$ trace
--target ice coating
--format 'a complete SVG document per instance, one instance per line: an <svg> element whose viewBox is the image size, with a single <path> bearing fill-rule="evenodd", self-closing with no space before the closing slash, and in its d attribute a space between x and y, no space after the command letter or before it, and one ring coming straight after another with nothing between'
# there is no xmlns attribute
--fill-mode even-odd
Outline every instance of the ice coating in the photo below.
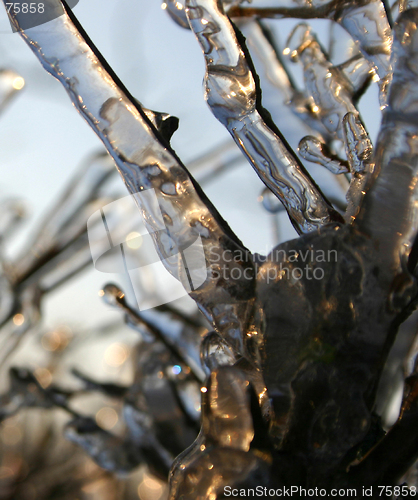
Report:
<svg viewBox="0 0 418 500"><path fill-rule="evenodd" d="M343 120L343 129L345 140L346 153L350 167L351 177L350 186L346 196L348 203L346 214L348 221L355 218L358 214L362 200L366 192L368 183L370 182L373 169L373 148L367 132L358 115L353 113L347 113Z"/></svg>
<svg viewBox="0 0 418 500"><path fill-rule="evenodd" d="M206 406L202 418L207 418L209 422L203 422L202 427L205 429L206 439L218 442L221 447L231 447L245 451L249 450L251 442L254 436L254 432L250 409L250 403L248 389L249 384L245 377L240 371L227 367L212 371L207 387L207 392L203 393L206 403L202 406ZM230 387L234 388L233 392L234 396L230 398Z"/></svg>
<svg viewBox="0 0 418 500"><path fill-rule="evenodd" d="M24 88L25 82L23 78L16 72L10 69L0 69L0 112L4 109L12 98L20 91Z"/></svg>
<svg viewBox="0 0 418 500"><path fill-rule="evenodd" d="M341 26L345 28L355 41L363 55L367 59L373 64L381 81L379 83L382 92L385 93L387 84L391 69L390 66L390 57L392 41L392 35L383 2L379 0L373 0L366 2L351 2L351 6L345 8L341 14L337 15L336 20Z"/></svg>
<svg viewBox="0 0 418 500"><path fill-rule="evenodd" d="M248 452L254 436L254 431L252 417L250 409L249 383L245 376L240 370L230 367L224 367L214 370L208 380L207 387L202 389L202 426L200 434L192 445L174 461L170 474L170 499L191 498L208 498L209 494L221 490L221 486L225 486L235 479L224 467L231 468L236 474L241 468L255 467L254 458L251 454L241 452ZM199 481L187 481L187 477L197 475ZM221 447L224 451L223 456L219 455L217 447ZM227 387L233 387L232 397Z"/></svg>
<svg viewBox="0 0 418 500"><path fill-rule="evenodd" d="M363 56L375 67L380 79L381 103L385 101L386 88L390 75L390 56L392 40L391 28L385 12L384 4L381 0L361 1L354 0L324 1L306 1L289 0L280 3L280 7L274 0L255 0L250 7L232 5L228 11L230 17L255 16L273 18L293 17L302 19L323 18L334 20L343 26L353 38Z"/></svg>
<svg viewBox="0 0 418 500"><path fill-rule="evenodd" d="M375 71L370 65L366 59L359 55L356 55L345 62L337 66L338 70L343 71L344 75L350 82L352 87L353 99L357 99L366 89L371 80L376 80L377 78Z"/></svg>
<svg viewBox="0 0 418 500"><path fill-rule="evenodd" d="M94 420L89 417L85 417L79 416L67 424L65 430L64 434L67 439L81 447L89 454L96 463L105 470L123 473L129 472L144 461L141 451L130 439L124 439L109 432L98 426Z"/></svg>
<svg viewBox="0 0 418 500"><path fill-rule="evenodd" d="M232 366L236 361L234 354L220 335L212 331L207 334L202 341L201 346L201 359L207 376L208 375L221 366Z"/></svg>
<svg viewBox="0 0 418 500"><path fill-rule="evenodd" d="M259 270L258 284L267 326L264 349L267 354L263 371L269 393L273 400L277 417L287 413L284 409L290 401L294 419L284 431L283 449L294 450L316 436L309 452L326 461L337 453L330 436L335 425L334 440L344 438L346 445L359 439L369 425L370 414L367 407L373 401L377 377L376 366L384 362L386 349L391 342L391 325L399 321L398 313L405 310L416 295L416 283L409 271L415 268L416 258L411 248L416 236L416 123L415 112L417 71L415 63L418 9L412 9L402 14L395 28L394 54L392 61L394 72L376 152L373 158L370 139L357 113L347 112L342 121L343 138L352 177L349 193L348 217L355 218L352 226L340 229L339 237L331 229L325 237L325 232L277 247L284 256L283 261L273 252ZM299 280L292 280L293 265L287 256L289 248L296 249L300 266L303 261L303 248L317 248L324 244L338 251L335 274L329 266L329 278L324 277L325 286L311 286L306 274ZM328 368L324 371L310 362L298 366L292 375L290 366L302 351L313 357L317 347ZM302 310L321 315L319 337L312 336L316 323L312 316L306 323L297 314ZM346 370L360 374L358 381L351 386L351 396L341 385ZM354 368L348 354L354 338L361 338L363 349L362 355L357 354ZM327 378L330 391L325 408L319 400ZM318 410L316 417L305 419L309 398ZM355 423L350 432L343 431L340 418L349 417ZM321 380L316 402L312 397L313 392L308 388L314 379ZM317 259L312 259L305 271L321 265ZM358 395L357 402L347 403L356 391ZM341 283L351 288L341 295ZM274 277L274 284L268 284L268 276ZM304 434L307 423L310 427L309 434ZM300 392L306 390L304 403ZM329 319L336 313L336 322ZM280 374L274 369L281 366ZM305 344L303 330L307 335ZM317 302L318 295L324 297Z"/></svg>
<svg viewBox="0 0 418 500"><path fill-rule="evenodd" d="M200 300L219 333L208 334L201 346L209 381L202 391L203 426L198 439L175 461L171 479L171 498L209 498L221 494L224 485L268 485L276 480L276 485L314 484L341 487L355 478L359 486L374 477L381 478L379 458L369 459L379 453L395 457L389 450L398 449L399 470L405 467L404 459L415 428L416 412L408 399L401 415L401 425L366 456L367 450L376 443L374 415L376 386L397 326L409 312L417 297L414 273L416 252L411 252L409 263L404 257L409 255L408 243L415 240L415 174L406 175L415 169L415 76L416 14L406 11L397 29L395 74L380 139L375 174L383 174L383 186L367 194L360 215L354 224L329 225L276 247L267 258L256 254L253 258L256 270L256 289L234 286L233 271L254 270L252 266L245 267L248 253L229 270L229 275L204 291L217 293L208 307L202 292ZM144 449L143 458L163 477L172 457L190 443L195 435L198 407L185 403L189 386L197 386L179 361L164 342L143 343L138 350L135 382L123 405L128 439L120 439L102 431L84 416L68 426L73 438L104 467L123 472L135 466L135 453ZM370 140L357 114L351 110L339 119L352 179L348 195L355 217L364 194L371 185L374 162ZM173 118L143 109L155 129L151 129L158 141L167 141L173 129L160 126ZM208 255L221 257L223 251L244 250L229 232L208 249ZM150 200L147 211L157 228L163 232L173 212L159 214L159 206ZM360 89L370 76L363 66L352 71L348 80L353 89ZM105 298L129 315L121 289L105 289ZM322 141L306 140L307 152L325 162ZM125 388L110 387L85 377L84 382L105 393L125 394ZM161 197L176 197L174 181L161 182ZM130 314L130 323L139 330L153 329L143 318ZM158 177L161 165L145 165L145 176ZM281 206L271 203L265 190L263 200L273 213ZM162 255L176 258L177 248L172 247ZM127 147L137 139L133 134L126 137ZM353 457L362 461L358 470L353 464ZM398 447L394 436L403 429ZM170 244L170 234L159 237ZM111 137L117 141L124 131ZM409 458L416 458L416 446ZM136 452L131 456L131 440ZM257 432L265 432L261 441ZM388 177L388 164L393 171ZM275 408L270 413L270 400ZM341 64L338 70L347 73Z"/></svg>
<svg viewBox="0 0 418 500"><path fill-rule="evenodd" d="M411 248L416 236L416 163L414 142L416 137L416 71L415 67L417 8L402 13L395 29L394 53L392 62L394 69L393 81L389 87L388 106L384 111L382 127L374 157L368 135L356 113L348 113L342 121L343 135L352 178L349 194L348 217L356 217L351 227L325 233L305 237L277 248L284 256L282 261L274 252L260 268L258 276L259 296L262 301L267 328L264 347L266 354L263 372L269 394L273 400L277 419L287 414L291 406L293 415L288 428L283 429L283 448L293 451L300 446L325 462L335 456L334 440L345 440L343 447L350 446L364 435L370 418L368 407L374 399L376 381L379 375L375 368L384 362L386 350L391 341L391 325L399 320L398 316L416 296L416 284L409 271L415 269L416 257ZM297 251L300 266L304 262L303 253L308 248L326 248L321 245L337 250L336 269L328 268L329 275L312 287L307 275L293 281L291 271L294 265L287 256L290 248ZM302 352L315 357L317 352L328 367L324 370L310 361L306 365L295 360ZM359 380L351 385L350 394L342 386L346 371L359 373ZM357 354L355 364L349 354L354 337L362 341L363 353ZM315 378L322 388L317 394L318 400L313 400L312 382ZM343 431L342 416L355 423L349 432ZM313 311L310 320L301 319L298 311ZM321 265L318 259L312 259L306 271ZM306 419L310 399L317 409ZM319 404L326 384L330 394ZM320 323L318 338L311 334ZM356 391L358 396L356 402L348 403ZM310 451L305 446L308 439L313 439ZM319 324L312 317L321 314ZM351 289L341 290L342 282ZM291 363L298 367L292 374ZM304 433L309 424L309 434Z"/></svg>
<svg viewBox="0 0 418 500"><path fill-rule="evenodd" d="M285 51L295 62L300 60L303 66L305 87L313 102L312 109L322 123L329 138L342 140L342 121L347 112L357 112L352 100L352 89L350 83L342 71L332 65L325 55L316 38L312 33L310 27L305 24L300 24L293 31L289 37Z"/></svg>
<svg viewBox="0 0 418 500"><path fill-rule="evenodd" d="M375 181L364 201L358 220L358 227L369 234L378 241L385 241L382 258L392 260L394 256L404 262L409 254L417 233L417 194L416 190L417 172L417 160L416 147L418 124L416 117L418 88L417 83L418 68L416 64L418 37L417 29L418 17L418 8L405 10L399 17L394 29L395 33L393 51L393 78L388 90L388 106L383 112L382 124L375 150L374 161L376 165L373 175ZM388 243L389 232L396 234Z"/></svg>
<svg viewBox="0 0 418 500"><path fill-rule="evenodd" d="M278 213L285 210L283 205L277 197L273 194L269 188L265 187L262 191L261 196L260 194L259 200L267 211L273 214Z"/></svg>
<svg viewBox="0 0 418 500"><path fill-rule="evenodd" d="M246 453L238 449L225 449L212 447L194 460L190 459L190 463L183 463L173 472L169 482L170 487L169 500L181 500L187 498L193 498L197 500L211 499L222 493L225 487L236 484L242 486L239 480L249 477L256 481L258 476L265 474L269 467L268 462L263 456L259 456L253 452ZM250 487L255 483L250 482Z"/></svg>
<svg viewBox="0 0 418 500"><path fill-rule="evenodd" d="M248 278L253 266L251 257L196 184L163 137L153 125L137 101L131 98L101 57L90 41L86 41L80 27L70 11L44 25L19 32L45 68L63 84L75 106L103 142L113 158L128 189L138 203L141 198L141 208L148 231L152 233L157 250L165 266L177 279L185 281L187 276L182 276L183 253L200 238L206 256L207 278L203 285L191 293L204 313L229 340L237 351L243 352L242 336L252 306L248 302L253 285L251 279L237 279L228 293L216 286L216 280L211 279L211 254L222 254L223 249L236 248L242 250L246 257L242 263L234 263L234 267L241 267ZM154 203L154 197L140 197L136 195L147 190L153 190L159 203ZM10 20L19 28L20 15L16 13ZM50 4L60 6L60 0L50 0Z"/></svg>
<svg viewBox="0 0 418 500"><path fill-rule="evenodd" d="M415 8L418 7L418 3L417 0L400 0L399 3L399 11L402 12L411 8Z"/></svg>
<svg viewBox="0 0 418 500"><path fill-rule="evenodd" d="M23 281L37 269L41 267L44 262L86 231L85 222L92 210L94 204L100 196L100 189L114 172L114 163L108 155L98 154L90 158L81 167L57 204L53 206L40 225L39 230L30 243L31 251L26 252L17 258L14 264L18 270L17 281Z"/></svg>
<svg viewBox="0 0 418 500"><path fill-rule="evenodd" d="M324 198L295 155L280 135L270 128L259 112L256 83L245 55L238 42L233 26L222 10L221 4L213 0L188 0L185 5L191 28L201 45L206 61L207 71L205 76L206 100L217 119L226 127L264 183L278 196L286 207L293 225L300 232L307 232L339 218Z"/></svg>
<svg viewBox="0 0 418 500"><path fill-rule="evenodd" d="M348 173L348 167L346 163L332 155L325 144L320 141L315 137L311 136L306 136L299 142L298 150L301 156L305 159L323 166L335 174Z"/></svg>
<svg viewBox="0 0 418 500"><path fill-rule="evenodd" d="M107 284L103 290L103 298L108 304L119 308L124 311L127 317L127 323L145 334L150 334L157 340L163 343L166 347L183 367L190 367L191 373L196 382L201 382L205 379L199 360L199 355L196 346L196 342L192 342L187 338L187 333L185 328L176 339L172 338L151 320L144 317L144 315L130 307L126 301L124 292L118 287L112 284Z"/></svg>
<svg viewBox="0 0 418 500"><path fill-rule="evenodd" d="M0 244L5 241L16 228L25 216L26 212L26 208L24 204L21 200L12 198L10 199L0 200Z"/></svg>
<svg viewBox="0 0 418 500"><path fill-rule="evenodd" d="M0 323L4 326L7 322L15 331L16 335L4 342L2 347L3 353L2 359L18 347L23 338L40 320L40 305L44 295L56 289L91 263L91 255L86 230L86 217L94 211L96 202L104 204L109 201L102 196L101 189L114 170L113 160L106 154L101 153L91 156L70 184L60 200L41 222L38 230L21 253L10 262L4 262L5 271L1 277L1 292ZM22 325L12 326L12 316L17 312L22 315ZM7 234L7 210L2 213ZM104 244L99 241L98 245Z"/></svg>
<svg viewBox="0 0 418 500"><path fill-rule="evenodd" d="M274 33L264 21L248 19L237 19L236 25L246 38L246 44L251 55L251 59L256 71L262 82L262 91L263 103L269 111L273 120L280 127L286 126L286 136L305 134L311 134L316 130L323 135L325 130L316 114L312 112L312 103L307 94L296 87L293 77L289 72L278 49L279 44ZM287 113L284 113L284 106L288 107L299 120L289 120Z"/></svg>

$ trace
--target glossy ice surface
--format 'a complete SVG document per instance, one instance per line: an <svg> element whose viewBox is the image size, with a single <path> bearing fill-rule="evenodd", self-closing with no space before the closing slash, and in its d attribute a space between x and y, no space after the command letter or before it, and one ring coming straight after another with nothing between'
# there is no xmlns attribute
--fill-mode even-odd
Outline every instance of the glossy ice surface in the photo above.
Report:
<svg viewBox="0 0 418 500"><path fill-rule="evenodd" d="M381 484L383 469L387 483L394 485L417 457L417 450L408 446L409 418L417 417L412 392L407 394L400 419L385 439L374 411L381 374L398 328L415 306L418 295L416 279L417 194L418 10L413 2L401 2L393 33L384 5L379 1L286 1L221 2L216 0L187 0L183 2L164 2L163 6L183 28L188 23L202 49L205 63L205 98L215 117L224 125L267 188L262 195L264 207L274 214L283 205L300 237L277 246L266 256L250 253L237 238L170 147L169 140L178 123L174 117L146 109L129 94L88 39L70 11L45 25L21 31L23 38L48 72L62 83L79 113L89 123L109 152L130 194L135 198L165 268L185 286L214 330L202 337L200 324L181 329L177 336L126 305L123 292L113 284L103 289L104 300L124 311L127 323L142 334L147 344L138 355L136 382L128 389L101 384L79 374L79 378L96 389L121 394L128 433L136 444L98 428L89 418L75 414L66 436L84 448L104 469L126 472L144 461L162 478L170 466L170 499L216 499L226 485L357 487ZM270 86L303 122L299 154L338 175L347 176L347 206L338 210L329 203L262 105L260 84L250 54L253 49ZM304 89L297 88L261 21L247 20L255 15L262 17L326 18L341 24L353 38L353 51L346 63L335 65L307 23L297 25L282 52L302 68ZM358 110L358 99L371 82L379 83L382 124L374 149ZM55 227L61 227L59 208L49 223L51 231L35 240L46 247L56 241ZM384 470L374 452L366 454L375 445L387 453ZM14 412L18 402L6 393L4 412ZM201 430L195 440L199 408L195 403L201 389ZM39 402L26 401L26 391L20 389L22 405L42 404L43 391ZM202 285L190 289L190 275L202 277ZM19 269L32 269L37 263L24 261ZM78 227L70 224L68 238L71 242ZM239 28L247 33L249 52ZM19 29L19 14L11 17ZM407 387L416 387L413 377Z"/></svg>

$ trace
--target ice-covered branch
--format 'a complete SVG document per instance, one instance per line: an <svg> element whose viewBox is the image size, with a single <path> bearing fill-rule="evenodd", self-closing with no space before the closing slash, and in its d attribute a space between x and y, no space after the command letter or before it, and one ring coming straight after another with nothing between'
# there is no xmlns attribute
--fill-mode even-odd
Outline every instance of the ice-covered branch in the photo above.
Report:
<svg viewBox="0 0 418 500"><path fill-rule="evenodd" d="M390 262L398 263L401 255L408 256L416 237L418 226L417 210L418 198L417 188L418 172L418 157L417 150L418 124L416 111L418 106L417 94L418 90L418 67L416 63L418 36L417 26L418 22L418 9L410 9L401 14L394 29L395 34L393 52L393 79L389 87L388 105L383 114L382 124L377 143L374 161L376 165L374 176L375 181L364 201L363 208L358 218L358 227L374 237L379 243L382 257Z"/></svg>
<svg viewBox="0 0 418 500"><path fill-rule="evenodd" d="M346 153L350 167L351 177L350 187L347 193L348 208L347 206L346 216L348 220L355 218L359 212L361 203L364 196L374 168L373 159L373 148L367 132L358 115L354 113L350 112L345 115L342 125L344 136L344 141L346 149Z"/></svg>
<svg viewBox="0 0 418 500"><path fill-rule="evenodd" d="M333 210L279 132L266 116L261 107L256 80L251 69L251 63L241 47L233 26L223 11L220 3L213 0L187 0L186 10L191 26L204 52L207 68L205 79L207 101L215 116L228 130L265 184L278 196L285 206L293 224L300 233L311 231L325 224L339 219L338 214Z"/></svg>
<svg viewBox="0 0 418 500"><path fill-rule="evenodd" d="M9 15L12 23L48 72L61 82L69 94L74 105L100 138L115 161L118 169L129 191L135 198L142 211L147 228L152 235L159 254L166 268L187 287L205 314L225 336L229 338L236 349L242 351L242 334L252 306L248 300L252 298L253 276L251 255L245 249L198 186L172 150L166 138L152 123L152 118L126 90L89 39L65 3L58 0L49 0L44 4L52 11L65 7L64 14L45 24L28 29L22 29L23 15L10 9ZM231 287L227 291L217 286L217 280L212 278L213 259L222 264L222 254L237 248L243 256L242 262L233 262L234 267L240 267L239 279L231 279ZM193 246L197 241L204 250L203 259L195 270L184 258L196 250ZM199 290L193 290L194 270L199 276Z"/></svg>
<svg viewBox="0 0 418 500"><path fill-rule="evenodd" d="M313 136L305 136L300 142L298 148L300 155L305 159L323 166L335 174L347 173L348 171L347 162L341 160L331 153L325 143L323 143Z"/></svg>
<svg viewBox="0 0 418 500"><path fill-rule="evenodd" d="M304 24L299 24L290 35L285 52L290 55L294 62L300 60L302 64L306 90L312 101L312 108L323 128L326 135L329 139L343 139L342 121L347 112L357 112L353 102L353 89L351 83L342 70L332 65L308 25Z"/></svg>
<svg viewBox="0 0 418 500"><path fill-rule="evenodd" d="M161 342L174 357L184 366L189 366L191 375L198 383L204 381L204 374L199 363L199 356L194 352L195 344L187 340L183 331L177 335L176 342L171 338L160 328L150 320L148 320L140 313L132 309L127 303L123 291L115 285L111 284L107 284L103 290L105 301L111 305L119 308L126 313L126 321L134 328L152 335L157 341Z"/></svg>
<svg viewBox="0 0 418 500"><path fill-rule="evenodd" d="M312 110L312 99L304 92L299 89L292 75L285 64L274 32L266 23L259 20L237 19L236 24L246 39L246 44L251 55L251 59L262 84L263 103L271 114L274 121L280 126L286 125L286 134L305 134L313 134L315 130L324 133L324 128L317 115ZM282 106L289 106L292 111L299 119L298 123L293 126L285 117ZM370 70L369 64L361 56L362 60L368 71ZM354 76L353 79L363 80Z"/></svg>
<svg viewBox="0 0 418 500"><path fill-rule="evenodd" d="M27 280L37 272L64 249L73 243L86 232L86 220L95 209L93 205L100 197L99 190L110 177L114 171L114 165L112 159L105 153L100 153L88 159L81 167L59 200L46 215L39 225L39 230L34 237L28 244L30 251L25 250L14 262L16 283L21 283Z"/></svg>

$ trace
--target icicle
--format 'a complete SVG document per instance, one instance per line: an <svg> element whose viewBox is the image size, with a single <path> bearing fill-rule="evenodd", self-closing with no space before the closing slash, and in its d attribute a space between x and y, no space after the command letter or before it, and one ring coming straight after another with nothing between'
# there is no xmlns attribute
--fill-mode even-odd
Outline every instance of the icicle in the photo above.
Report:
<svg viewBox="0 0 418 500"><path fill-rule="evenodd" d="M0 69L0 112L4 109L10 101L19 91L23 89L25 82L23 78L19 74L12 70L8 69Z"/></svg>
<svg viewBox="0 0 418 500"><path fill-rule="evenodd" d="M329 222L340 219L328 204L293 152L284 141L278 131L274 132L267 124L260 113L255 80L232 25L222 10L221 4L213 0L188 0L185 6L191 27L201 45L205 56L207 71L205 76L206 100L217 119L226 127L242 150L257 173L263 181L282 201L288 211L290 219L299 232L309 232Z"/></svg>
<svg viewBox="0 0 418 500"><path fill-rule="evenodd" d="M208 423L202 423L202 427L207 426L206 433L207 439L211 441L216 442L223 447L231 447L245 451L249 450L254 434L248 391L249 382L243 374L238 370L227 367L222 367L216 371L212 372L207 386L207 407L208 413L202 411L202 419L208 418Z"/></svg>
<svg viewBox="0 0 418 500"><path fill-rule="evenodd" d="M215 332L209 332L204 338L201 344L201 354L202 364L204 367L207 375L221 366L232 366L236 361L236 357L229 347L219 334Z"/></svg>
<svg viewBox="0 0 418 500"><path fill-rule="evenodd" d="M186 498L203 499L221 498L226 486L233 488L239 487L246 491L250 488L254 489L254 485L258 485L260 477L269 477L269 457L261 453L257 454L252 452L246 453L237 449L224 449L211 447L196 460L185 466L184 470L176 470L170 478L170 489L169 500L181 500Z"/></svg>
<svg viewBox="0 0 418 500"><path fill-rule="evenodd" d="M316 137L310 136L305 136L300 142L298 148L299 153L304 159L318 164L323 166L335 174L348 173L348 166L344 161L331 154L326 145L326 144L320 141Z"/></svg>
<svg viewBox="0 0 418 500"><path fill-rule="evenodd" d="M385 104L387 96L387 86L391 73L390 58L392 43L392 33L382 0L371 0L365 3L352 1L349 7L345 2L341 2L344 6L340 13L336 8L335 20L350 34L365 58L370 61L376 69L377 76L379 77L378 83L380 88L380 99L381 105Z"/></svg>
<svg viewBox="0 0 418 500"><path fill-rule="evenodd" d="M257 368L244 358L240 358L233 366L241 370L251 384L254 391L257 397L261 412L266 422L274 422L274 415L272 406L263 377L262 371Z"/></svg>
<svg viewBox="0 0 418 500"><path fill-rule="evenodd" d="M344 118L343 123L343 129L345 140L346 152L352 176L347 196L348 205L346 215L348 221L355 218L359 211L362 200L366 192L367 186L374 168L372 161L373 149L370 139L358 115L349 112Z"/></svg>

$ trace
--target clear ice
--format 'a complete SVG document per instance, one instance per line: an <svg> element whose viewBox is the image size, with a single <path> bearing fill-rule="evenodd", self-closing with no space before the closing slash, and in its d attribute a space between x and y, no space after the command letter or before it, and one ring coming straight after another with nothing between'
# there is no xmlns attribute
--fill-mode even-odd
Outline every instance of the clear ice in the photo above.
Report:
<svg viewBox="0 0 418 500"><path fill-rule="evenodd" d="M25 406L59 406L74 416L65 433L107 471L128 472L144 462L159 478L169 474L170 499L216 499L226 485L356 487L380 485L383 480L396 485L418 454L407 438L416 434L416 369L408 379L399 420L386 435L375 411L379 382L398 327L416 306L418 294L416 279L417 195L417 100L418 11L413 0L402 1L387 14L382 1L254 1L248 6L244 1L188 0L181 2L164 1L163 6L179 25L189 25L202 49L206 66L205 97L215 117L223 124L266 186L261 198L266 209L277 214L283 205L300 237L277 246L266 256L250 253L237 238L170 147L169 141L178 124L176 118L144 108L121 84L67 7L63 16L20 33L47 71L62 83L76 108L104 143L131 195L136 199L165 268L186 286L191 269L187 264L189 250L204 252L203 283L189 292L210 324L210 331L167 306L155 312L184 322L179 331L130 307L121 288L110 284L103 289L104 300L124 313L127 324L142 336L135 355L135 380L129 387L103 382L75 369L73 373L86 388L121 399L126 428L123 437L103 430L91 418L71 411L70 394L54 388L27 393L28 372L11 371L11 390L0 397L0 411L4 418ZM48 275L55 247L76 242L84 233L78 215L89 210L91 201L99 199L96 189L111 171L110 163L91 181L73 185L48 221L48 235L41 231L35 240L45 254L23 256L17 269L22 283L38 284L29 277ZM240 28L249 37L248 46L270 86L304 123L299 148L301 156L349 180L346 208L333 209L261 104L259 81ZM302 66L305 89L297 89L261 20L253 18L323 18L339 23L352 36L355 46L348 61L335 65L307 23L296 26L283 52ZM361 93L375 81L379 86L383 122L374 148L356 106ZM2 320L10 322L15 284L7 281L2 289L9 291L0 308ZM88 187L78 206L74 201L76 189ZM27 303L34 306L36 294L29 286ZM18 31L22 20L19 13L10 18ZM400 11L392 30L390 16ZM51 7L61 8L60 0L50 0ZM240 255L232 261L226 258L232 251Z"/></svg>

